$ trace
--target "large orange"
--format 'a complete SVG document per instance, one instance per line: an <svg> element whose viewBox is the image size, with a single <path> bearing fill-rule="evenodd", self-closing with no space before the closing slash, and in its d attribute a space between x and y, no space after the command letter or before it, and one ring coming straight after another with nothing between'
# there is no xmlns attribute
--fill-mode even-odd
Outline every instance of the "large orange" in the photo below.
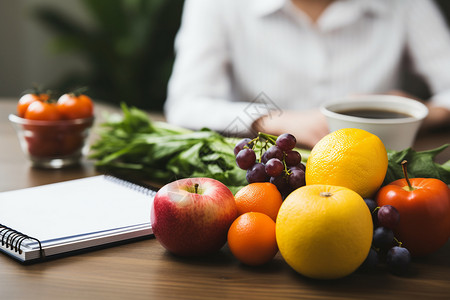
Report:
<svg viewBox="0 0 450 300"><path fill-rule="evenodd" d="M264 214L256 212L249 212L241 215L231 225L228 232L228 246L235 257L243 263L248 265L255 266L264 264L272 260L278 251L275 233L275 222L268 216Z"/></svg>
<svg viewBox="0 0 450 300"><path fill-rule="evenodd" d="M243 187L235 195L235 199L239 215L243 214L247 212L259 212L267 215L275 221L277 216L278 211L282 203L282 197L276 186L274 184L267 182L256 182Z"/></svg>
<svg viewBox="0 0 450 300"><path fill-rule="evenodd" d="M349 275L359 267L367 256L371 246L373 233L373 227L371 214L362 197L355 192L347 188L327 185L308 185L300 188L292 192L285 200L280 209L276 222L276 237L280 253L288 264L299 273L311 278L322 279L335 279Z"/></svg>
<svg viewBox="0 0 450 300"><path fill-rule="evenodd" d="M382 184L386 174L388 163L387 153L384 145L380 139L375 135L364 130L352 128L346 128L332 132L320 140L313 148L307 162L305 175L306 185L317 184L326 184L346 187L360 194L363 198L372 197Z"/></svg>

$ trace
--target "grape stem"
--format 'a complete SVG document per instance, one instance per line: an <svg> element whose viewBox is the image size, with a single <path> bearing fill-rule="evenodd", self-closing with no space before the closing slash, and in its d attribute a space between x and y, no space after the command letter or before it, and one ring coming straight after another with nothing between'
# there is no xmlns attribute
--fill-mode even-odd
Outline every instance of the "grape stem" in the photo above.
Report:
<svg viewBox="0 0 450 300"><path fill-rule="evenodd" d="M252 145L252 148L250 149L254 149L256 144L259 139L258 135L257 137L253 138L247 145L250 145L248 144ZM245 147L247 147L246 145Z"/></svg>
<svg viewBox="0 0 450 300"><path fill-rule="evenodd" d="M258 137L264 138L266 140L266 144L263 146L266 146L268 142L269 142L275 145L276 144L277 136L261 132L258 132ZM289 176L290 174L289 170L285 161L286 154L284 152L282 161L284 166L284 171L285 175Z"/></svg>
<svg viewBox="0 0 450 300"><path fill-rule="evenodd" d="M262 143L261 137L258 133L258 135L250 141L244 148L246 147L253 150L255 151L255 150L259 141L260 142ZM268 139L264 138L264 143L259 150L259 155L258 162L261 162L262 154L263 156L263 151L267 149L267 145L269 141ZM247 145L251 145L251 148L248 147Z"/></svg>
<svg viewBox="0 0 450 300"><path fill-rule="evenodd" d="M254 138L253 138L249 144L250 144L254 145L252 147L253 151L255 149L258 142L262 142L261 143L260 153L258 161L261 162L263 151L267 150L269 143L273 146L276 142L277 136L276 136L261 132L258 132L258 135ZM264 144L262 144L263 142L264 139Z"/></svg>
<svg viewBox="0 0 450 300"><path fill-rule="evenodd" d="M261 159L263 155L263 151L267 150L268 140L265 140L264 143L265 144L261 146L260 151L260 159L259 159L261 163Z"/></svg>
<svg viewBox="0 0 450 300"><path fill-rule="evenodd" d="M258 133L258 137L261 137L269 141L274 144L276 143L277 136L268 134L267 133L259 132Z"/></svg>
<svg viewBox="0 0 450 300"><path fill-rule="evenodd" d="M282 160L284 167L284 172L286 176L289 176L291 173L287 166L285 159L286 158L286 154L284 152L283 155L283 160Z"/></svg>

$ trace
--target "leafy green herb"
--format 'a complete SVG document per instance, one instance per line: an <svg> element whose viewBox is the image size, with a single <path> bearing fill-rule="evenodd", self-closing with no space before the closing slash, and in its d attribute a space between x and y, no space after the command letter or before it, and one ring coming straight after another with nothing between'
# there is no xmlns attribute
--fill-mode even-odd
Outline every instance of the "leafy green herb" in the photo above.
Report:
<svg viewBox="0 0 450 300"><path fill-rule="evenodd" d="M224 137L216 132L206 129L198 131L193 131L160 122L152 122L144 112L136 108L129 108L122 103L123 117L119 118L111 116L107 122L103 123L99 138L91 147L92 151L91 158L97 159L96 165L99 169L109 172L128 173L135 177L139 177L163 184L180 178L191 177L208 177L216 179L228 186L234 193L243 186L247 184L245 177L245 172L237 167L233 151L237 139Z"/></svg>
<svg viewBox="0 0 450 300"><path fill-rule="evenodd" d="M402 170L401 163L404 159L408 161L408 176L411 178L437 178L448 184L450 183L450 160L441 165L435 162L434 161L435 156L447 148L450 144L446 144L437 148L424 151L416 151L410 148L400 151L388 151L388 168L386 176L382 185L388 184L395 180L404 178Z"/></svg>

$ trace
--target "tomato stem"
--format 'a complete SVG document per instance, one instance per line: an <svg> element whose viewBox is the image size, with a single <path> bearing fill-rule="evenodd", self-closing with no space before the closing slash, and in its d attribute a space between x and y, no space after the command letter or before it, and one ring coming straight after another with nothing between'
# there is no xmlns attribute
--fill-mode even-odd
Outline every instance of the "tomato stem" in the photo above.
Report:
<svg viewBox="0 0 450 300"><path fill-rule="evenodd" d="M412 186L407 173L407 160L403 160L401 163L402 168L405 179L408 185L410 191L414 190L414 188Z"/></svg>
<svg viewBox="0 0 450 300"><path fill-rule="evenodd" d="M84 86L82 87L80 87L74 90L69 93L70 94L74 95L75 97L79 97L81 95L86 93L88 89L88 87Z"/></svg>

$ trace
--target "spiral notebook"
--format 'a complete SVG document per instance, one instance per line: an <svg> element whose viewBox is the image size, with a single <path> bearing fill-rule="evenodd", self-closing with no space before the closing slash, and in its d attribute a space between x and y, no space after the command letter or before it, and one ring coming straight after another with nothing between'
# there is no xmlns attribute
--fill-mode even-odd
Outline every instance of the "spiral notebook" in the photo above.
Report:
<svg viewBox="0 0 450 300"><path fill-rule="evenodd" d="M95 247L110 245L119 242L128 241L152 235L150 216L150 210L156 190L129 182L109 175L100 175L90 177L0 193L0 237L1 241L0 250L18 260L22 262L38 261Z"/></svg>

